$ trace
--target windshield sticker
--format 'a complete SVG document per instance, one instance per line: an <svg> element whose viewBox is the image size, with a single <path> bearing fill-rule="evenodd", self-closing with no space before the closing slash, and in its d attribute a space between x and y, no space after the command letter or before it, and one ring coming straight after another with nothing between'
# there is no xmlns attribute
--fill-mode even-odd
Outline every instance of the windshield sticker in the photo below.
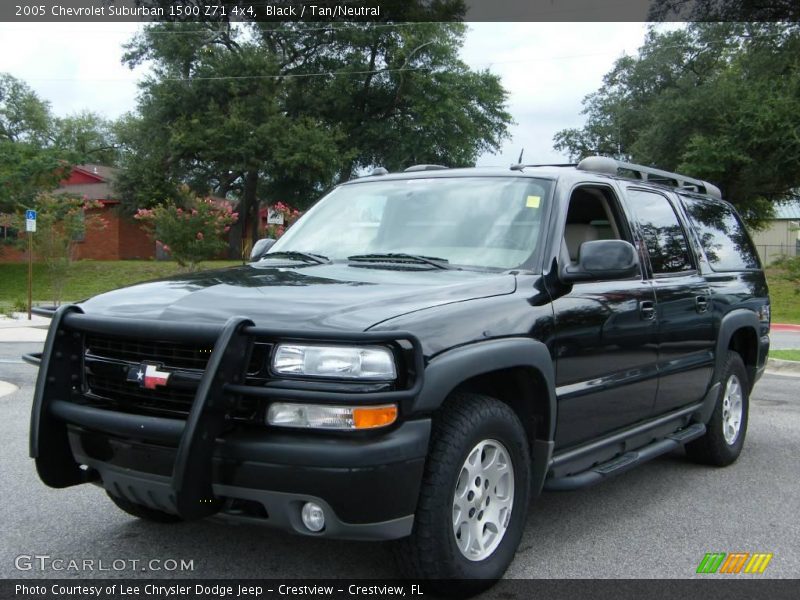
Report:
<svg viewBox="0 0 800 600"><path fill-rule="evenodd" d="M539 208L541 199L541 197L539 196L528 195L527 198L526 207L531 208Z"/></svg>

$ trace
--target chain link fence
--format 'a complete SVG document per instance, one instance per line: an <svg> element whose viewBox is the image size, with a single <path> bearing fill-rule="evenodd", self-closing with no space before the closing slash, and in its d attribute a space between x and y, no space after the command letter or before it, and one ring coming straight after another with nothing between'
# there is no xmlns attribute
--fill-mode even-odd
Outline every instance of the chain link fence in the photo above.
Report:
<svg viewBox="0 0 800 600"><path fill-rule="evenodd" d="M795 244L754 244L763 264L767 266L784 257L795 257L800 255L800 241Z"/></svg>

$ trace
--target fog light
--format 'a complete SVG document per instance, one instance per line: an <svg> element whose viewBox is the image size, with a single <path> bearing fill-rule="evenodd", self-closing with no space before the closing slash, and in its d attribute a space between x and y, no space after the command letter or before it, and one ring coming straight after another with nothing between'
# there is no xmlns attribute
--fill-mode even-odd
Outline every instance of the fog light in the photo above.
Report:
<svg viewBox="0 0 800 600"><path fill-rule="evenodd" d="M301 515L303 523L311 532L320 532L325 526L325 518L323 509L318 505L312 502L308 502L303 505L301 512Z"/></svg>

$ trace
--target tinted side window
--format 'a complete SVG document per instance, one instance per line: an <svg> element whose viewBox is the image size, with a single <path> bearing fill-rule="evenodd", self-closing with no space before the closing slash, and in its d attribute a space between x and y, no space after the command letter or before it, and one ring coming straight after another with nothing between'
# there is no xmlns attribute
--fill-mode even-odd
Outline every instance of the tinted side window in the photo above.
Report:
<svg viewBox="0 0 800 600"><path fill-rule="evenodd" d="M674 209L666 197L656 193L633 189L628 189L632 207L640 224L654 274L666 274L693 270L694 268L686 237Z"/></svg>
<svg viewBox="0 0 800 600"><path fill-rule="evenodd" d="M742 223L732 208L725 203L687 198L682 198L689 217L698 234L710 266L716 271L736 271L759 268L758 258Z"/></svg>

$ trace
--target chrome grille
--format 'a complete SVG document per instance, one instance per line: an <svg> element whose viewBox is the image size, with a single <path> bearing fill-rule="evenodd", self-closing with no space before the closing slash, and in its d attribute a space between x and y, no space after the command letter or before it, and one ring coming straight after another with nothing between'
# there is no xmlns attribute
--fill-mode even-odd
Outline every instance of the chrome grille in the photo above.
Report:
<svg viewBox="0 0 800 600"><path fill-rule="evenodd" d="M86 353L92 355L109 359L114 359L136 364L146 361L160 362L174 369L192 369L204 371L214 346L198 346L161 341L135 340L94 336L87 336L85 343Z"/></svg>
<svg viewBox="0 0 800 600"><path fill-rule="evenodd" d="M86 397L94 405L100 408L106 408L141 414L185 418L190 411L194 398L195 390L182 390L163 388L158 388L154 390L140 388L136 383L128 382L124 378L112 378L93 375L87 372L87 382L88 390Z"/></svg>
<svg viewBox="0 0 800 600"><path fill-rule="evenodd" d="M84 400L94 406L131 413L178 418L186 418L191 408L198 385L210 357L213 347L171 342L104 337L89 334L85 340L84 364L85 386ZM151 389L141 387L135 382L127 381L128 370L143 362L163 364L163 370L171 373L169 384ZM271 345L258 343L254 346L247 372L251 377L263 380ZM258 415L258 400L253 398L241 398L231 413L234 418L250 420Z"/></svg>

